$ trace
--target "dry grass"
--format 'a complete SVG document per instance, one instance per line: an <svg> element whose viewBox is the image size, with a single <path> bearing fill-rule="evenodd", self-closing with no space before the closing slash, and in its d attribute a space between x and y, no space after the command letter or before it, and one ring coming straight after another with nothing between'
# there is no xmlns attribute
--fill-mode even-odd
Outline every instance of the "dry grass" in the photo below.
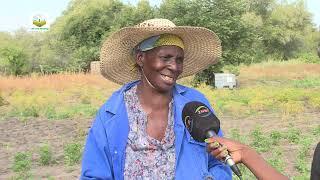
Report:
<svg viewBox="0 0 320 180"><path fill-rule="evenodd" d="M102 76L89 74L56 74L45 76L35 75L23 77L0 77L0 90L2 98L7 102L7 106L0 106L1 118L10 117L19 117L23 118L34 117L44 117L50 119L60 119L80 117L90 117L94 115L96 110L98 109L115 90L120 86L104 79Z"/></svg>
<svg viewBox="0 0 320 180"><path fill-rule="evenodd" d="M261 80L293 80L302 79L310 77L320 77L320 64L309 64L297 61L276 62L267 62L259 64L248 66L241 66L240 69L239 81L241 86L248 86L254 84L254 82Z"/></svg>
<svg viewBox="0 0 320 180"><path fill-rule="evenodd" d="M254 115L258 113L271 112L279 112L283 114L296 114L307 111L317 111L320 107L319 95L320 81L320 64L307 64L295 61L290 61L286 62L268 62L240 68L240 75L238 79L240 82L240 88L234 91L213 89L206 85L202 85L198 88L210 101L218 114L223 115L243 116ZM101 75L87 74L69 74L65 73L42 76L40 75L34 75L23 77L0 77L0 89L2 100L10 104L1 110L10 116L26 117L69 118L82 115L91 116L98 107L120 86L105 79ZM193 77L186 77L177 82L185 85L190 86ZM279 82L276 86L269 82Z"/></svg>
<svg viewBox="0 0 320 180"><path fill-rule="evenodd" d="M87 74L79 74L63 73L61 74L56 74L41 76L43 75L35 75L20 77L10 76L8 77L0 76L0 91L4 92L8 92L16 90L32 91L38 89L43 89L58 90L58 91L76 87L89 86L100 87L104 89L115 89L119 87L117 84L108 81L99 75Z"/></svg>

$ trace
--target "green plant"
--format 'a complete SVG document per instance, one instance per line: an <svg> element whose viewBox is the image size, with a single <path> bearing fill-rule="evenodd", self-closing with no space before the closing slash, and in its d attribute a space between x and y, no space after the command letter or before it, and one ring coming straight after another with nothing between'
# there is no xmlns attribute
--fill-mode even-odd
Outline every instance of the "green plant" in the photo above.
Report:
<svg viewBox="0 0 320 180"><path fill-rule="evenodd" d="M1 95L1 91L0 93L0 106L1 106L5 105L5 101L3 97Z"/></svg>
<svg viewBox="0 0 320 180"><path fill-rule="evenodd" d="M39 148L40 160L40 164L43 165L49 165L52 161L52 157L53 157L51 148L50 147L48 144L46 144L44 145Z"/></svg>
<svg viewBox="0 0 320 180"><path fill-rule="evenodd" d="M242 174L242 178L246 180L247 179L256 179L253 173L244 165L240 163L239 165L238 163L238 166ZM237 179L239 178L235 175L234 174L232 179Z"/></svg>
<svg viewBox="0 0 320 180"><path fill-rule="evenodd" d="M30 179L32 176L31 172L30 174L31 166L31 154L28 152L19 152L15 154L14 158L14 162L12 166L12 170L16 173L18 174L14 176L13 175L13 179L20 180Z"/></svg>
<svg viewBox="0 0 320 180"><path fill-rule="evenodd" d="M272 156L269 160L268 158L268 161L270 164L272 166L278 170L278 171L283 172L284 170L285 164L281 158L283 154L281 150L277 149L276 149L272 152Z"/></svg>
<svg viewBox="0 0 320 180"><path fill-rule="evenodd" d="M31 168L31 157L30 153L26 152L18 152L14 157L14 163L12 167L13 171L16 172L26 172L30 170Z"/></svg>
<svg viewBox="0 0 320 180"><path fill-rule="evenodd" d="M320 78L318 77L310 77L306 78L297 80L293 80L292 83L294 87L301 88L311 88L320 87Z"/></svg>
<svg viewBox="0 0 320 180"><path fill-rule="evenodd" d="M278 145L280 140L282 136L280 132L276 130L273 130L270 134L271 142L272 140L272 145Z"/></svg>
<svg viewBox="0 0 320 180"><path fill-rule="evenodd" d="M302 137L300 141L299 142L299 147L298 154L296 158L295 168L299 171L297 172L299 172L303 174L310 172L310 163L307 162L307 158L310 148L311 143L312 145L312 139L309 138L311 137Z"/></svg>
<svg viewBox="0 0 320 180"><path fill-rule="evenodd" d="M223 71L224 69L227 73L231 73L237 76L241 75L240 74L240 71L238 66L231 65L227 65L223 67Z"/></svg>
<svg viewBox="0 0 320 180"><path fill-rule="evenodd" d="M293 126L289 128L287 132L287 133L284 134L284 136L289 142L294 143L298 143L300 139L301 133L301 131L299 129L295 128Z"/></svg>
<svg viewBox="0 0 320 180"><path fill-rule="evenodd" d="M314 129L312 131L313 135L318 136L316 135L320 135L320 125L316 126L318 127L314 127Z"/></svg>
<svg viewBox="0 0 320 180"><path fill-rule="evenodd" d="M231 138L238 141L242 143L246 143L247 139L248 138L244 135L241 135L239 129L235 128L233 128L232 130L231 128L230 135L231 133Z"/></svg>
<svg viewBox="0 0 320 180"><path fill-rule="evenodd" d="M72 143L65 145L64 150L64 160L66 165L71 166L76 164L80 162L82 154L82 145L80 143L74 142L76 143Z"/></svg>
<svg viewBox="0 0 320 180"><path fill-rule="evenodd" d="M269 140L268 136L264 135L260 127L256 127L250 134L252 138L252 141L251 146L253 146L257 151L261 152L265 152L269 150L271 145L271 141Z"/></svg>

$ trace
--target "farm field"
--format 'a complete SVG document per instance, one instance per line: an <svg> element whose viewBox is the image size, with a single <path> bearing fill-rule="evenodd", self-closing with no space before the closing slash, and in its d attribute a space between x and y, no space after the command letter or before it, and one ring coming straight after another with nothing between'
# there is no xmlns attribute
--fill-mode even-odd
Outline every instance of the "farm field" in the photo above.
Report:
<svg viewBox="0 0 320 180"><path fill-rule="evenodd" d="M33 75L26 77L0 77L0 179L77 179L80 172L81 154L87 131L97 110L113 92L121 86L109 82L99 75L85 74L56 74L43 76ZM225 136L238 140L253 147L265 157L269 163L292 179L309 179L312 154L317 143L320 139L320 64L307 64L296 61L286 62L269 62L247 66L239 66L240 75L238 76L239 88L234 90L225 89L217 90L205 85L200 85L197 89L206 95L221 121ZM243 167L241 167L245 179L254 179L253 175ZM191 78L185 78L178 82L191 87Z"/></svg>

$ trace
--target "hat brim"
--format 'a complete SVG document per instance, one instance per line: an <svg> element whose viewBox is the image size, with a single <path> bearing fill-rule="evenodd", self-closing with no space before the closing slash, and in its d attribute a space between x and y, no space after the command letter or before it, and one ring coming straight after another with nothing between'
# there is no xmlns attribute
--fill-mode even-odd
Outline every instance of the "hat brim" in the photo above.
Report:
<svg viewBox="0 0 320 180"><path fill-rule="evenodd" d="M135 61L132 55L132 51L135 46L143 40L154 35L165 34L174 34L178 36L183 40L185 48L184 49L183 73L178 77L181 78L196 74L201 71L218 62L218 60L221 56L221 43L218 37L215 33L208 29L200 27L184 26L179 26L175 27L163 27L159 28L153 27L131 27L123 28L111 35L102 45L100 56L100 62L101 74L106 78L118 84L123 84L140 79L140 74L137 69L132 70Z"/></svg>

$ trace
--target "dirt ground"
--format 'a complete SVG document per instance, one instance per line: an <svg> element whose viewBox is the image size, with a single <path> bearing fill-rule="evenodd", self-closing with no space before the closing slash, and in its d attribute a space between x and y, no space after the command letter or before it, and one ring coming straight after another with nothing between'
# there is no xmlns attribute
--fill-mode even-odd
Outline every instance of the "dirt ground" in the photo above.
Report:
<svg viewBox="0 0 320 180"><path fill-rule="evenodd" d="M13 163L14 154L19 151L27 151L32 152L32 168L31 172L36 179L45 179L49 177L54 177L54 179L78 179L80 172L80 165L69 167L65 166L63 162L63 148L64 144L69 143L78 138L84 137L91 123L92 119L81 119L59 120L52 121L43 119L33 119L25 121L20 121L17 119L7 119L9 120L0 121L0 179L10 179L14 174L12 170L10 169ZM301 128L303 133L308 133L316 125L320 125L320 112L315 113L304 113L297 117L284 117L274 114L263 115L252 117L240 118L236 118L228 116L220 117L222 127L227 137L233 127L240 130L240 134L248 134L258 123L265 133L274 130L285 131L291 122L296 128ZM283 144L281 145L285 155L284 160L287 165L285 172L291 176L293 176L297 174L294 168L294 163L296 155L296 146L288 144ZM49 166L40 166L39 161L38 149L43 143L47 143L52 147L55 163ZM311 164L311 156L316 144L310 149L309 160ZM268 157L268 153L262 155Z"/></svg>

